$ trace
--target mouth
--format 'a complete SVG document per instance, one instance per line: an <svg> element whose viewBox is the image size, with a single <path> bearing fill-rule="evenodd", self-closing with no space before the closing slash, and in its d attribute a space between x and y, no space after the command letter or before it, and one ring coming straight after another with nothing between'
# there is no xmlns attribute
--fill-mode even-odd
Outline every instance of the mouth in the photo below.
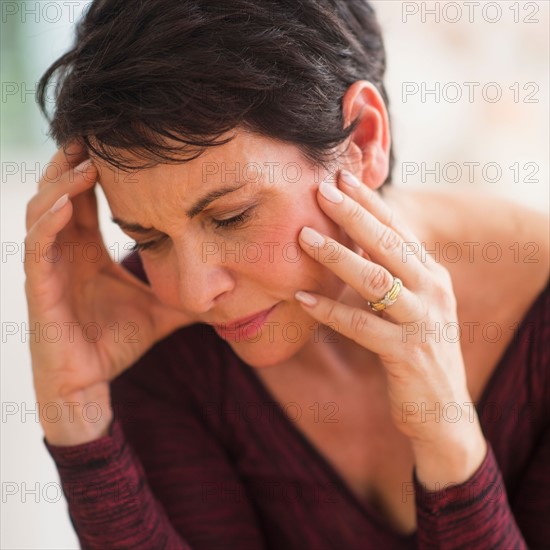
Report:
<svg viewBox="0 0 550 550"><path fill-rule="evenodd" d="M236 339L238 342L246 333L246 329L251 326L255 326L258 330L261 327L278 304L278 303L271 307L244 318L242 318L227 324L212 324L213 327L219 335L225 339Z"/></svg>

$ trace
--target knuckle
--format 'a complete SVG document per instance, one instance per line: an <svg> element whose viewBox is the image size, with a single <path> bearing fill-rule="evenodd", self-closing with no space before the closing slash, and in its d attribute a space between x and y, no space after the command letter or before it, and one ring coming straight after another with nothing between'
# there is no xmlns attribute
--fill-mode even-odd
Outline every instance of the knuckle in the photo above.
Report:
<svg viewBox="0 0 550 550"><path fill-rule="evenodd" d="M326 319L330 321L336 319L336 313L337 313L336 309L336 305L335 303L331 303L328 308L326 315Z"/></svg>
<svg viewBox="0 0 550 550"><path fill-rule="evenodd" d="M27 251L33 249L33 242L27 236L23 243L23 269L26 276L28 277L31 266L32 261L28 257ZM27 280L26 283L27 285Z"/></svg>
<svg viewBox="0 0 550 550"><path fill-rule="evenodd" d="M397 220L397 216L395 211L391 209L387 212L387 220L385 223L386 226L395 228L399 230L400 224L399 220Z"/></svg>
<svg viewBox="0 0 550 550"><path fill-rule="evenodd" d="M438 263L439 269L438 276L440 277L442 281L447 287L452 288L452 277L448 269L442 265Z"/></svg>
<svg viewBox="0 0 550 550"><path fill-rule="evenodd" d="M350 221L353 223L362 223L364 220L364 212L363 208L360 204L356 203L354 203L349 214Z"/></svg>
<svg viewBox="0 0 550 550"><path fill-rule="evenodd" d="M47 186L51 184L58 184L61 179L65 170L61 167L57 163L50 161L44 168L40 179L38 185L38 189L40 190Z"/></svg>
<svg viewBox="0 0 550 550"><path fill-rule="evenodd" d="M437 276L439 276L444 273L449 273L445 267L442 262L442 259L424 250L424 254L425 260L427 265L433 273Z"/></svg>
<svg viewBox="0 0 550 550"><path fill-rule="evenodd" d="M378 266L372 267L367 265L363 268L362 279L362 283L363 287L368 293L372 293L376 296L383 296L392 287L393 280L388 271L382 267Z"/></svg>
<svg viewBox="0 0 550 550"><path fill-rule="evenodd" d="M421 369L425 362L426 354L427 352L426 347L426 343L421 340L423 339L416 339L409 342L407 346L406 344L404 349L408 364L413 365L417 369Z"/></svg>
<svg viewBox="0 0 550 550"><path fill-rule="evenodd" d="M354 310L352 314L350 322L353 333L358 335L363 333L369 321L368 317L369 315L368 313L362 310Z"/></svg>
<svg viewBox="0 0 550 550"><path fill-rule="evenodd" d="M36 234L36 224L28 233L25 237L23 243L23 251L25 260L27 255L26 252L30 250L35 250L39 245L39 241Z"/></svg>
<svg viewBox="0 0 550 550"><path fill-rule="evenodd" d="M380 250L387 252L391 252L398 249L402 248L402 241L398 234L390 227L386 226L383 229L376 243Z"/></svg>
<svg viewBox="0 0 550 550"><path fill-rule="evenodd" d="M457 302L450 277L441 276L436 278L431 285L432 292L436 303L438 303L444 307L453 310L457 308Z"/></svg>
<svg viewBox="0 0 550 550"><path fill-rule="evenodd" d="M456 311L458 306L456 298L454 294L454 292L447 292L442 296L441 300L444 307L449 311L457 312Z"/></svg>
<svg viewBox="0 0 550 550"><path fill-rule="evenodd" d="M25 218L27 231L32 227L38 216L38 213L35 196L27 203L26 214Z"/></svg>

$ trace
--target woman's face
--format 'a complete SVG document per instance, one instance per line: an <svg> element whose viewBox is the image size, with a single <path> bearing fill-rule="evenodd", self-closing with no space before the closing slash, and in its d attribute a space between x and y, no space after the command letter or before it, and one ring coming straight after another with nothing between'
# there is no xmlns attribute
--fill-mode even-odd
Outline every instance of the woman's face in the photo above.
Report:
<svg viewBox="0 0 550 550"><path fill-rule="evenodd" d="M314 291L337 300L346 286L338 277L308 256L299 245L298 236L302 226L308 225L336 239L350 248L358 250L343 230L321 211L316 198L317 187L324 178L335 184L336 172L314 167L302 156L297 147L238 130L234 139L226 144L209 149L197 159L181 164L164 164L130 173L116 172L100 161L94 161L100 171L100 182L110 205L113 217L127 234L139 243L149 243L140 253L147 276L154 292L162 302L191 314L198 322L225 325L275 306L263 325L248 326L245 331L231 330L218 332L244 361L255 367L275 365L291 358L307 343L319 338L319 325L301 308L293 294L300 289ZM237 188L206 204L201 198L227 188ZM224 221L243 214L232 226Z"/></svg>

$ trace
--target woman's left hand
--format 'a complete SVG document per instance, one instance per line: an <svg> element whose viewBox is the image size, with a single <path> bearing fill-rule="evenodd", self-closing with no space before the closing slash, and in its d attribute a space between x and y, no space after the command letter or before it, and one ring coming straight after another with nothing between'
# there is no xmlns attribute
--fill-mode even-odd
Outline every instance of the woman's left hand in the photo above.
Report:
<svg viewBox="0 0 550 550"><path fill-rule="evenodd" d="M338 177L339 189L325 181L319 186L318 201L323 211L349 235L366 254L358 254L326 235L318 235L316 242L305 242L307 230L300 233L300 244L310 256L333 272L365 299L365 308L354 308L318 294L309 293L318 301L312 306L301 303L312 317L378 355L386 371L392 419L400 431L409 438L415 457L418 478L427 485L464 481L479 467L486 453L486 444L472 400L467 388L464 362L458 336L457 305L449 272L428 255L413 233L397 220L393 212L378 194L348 172L341 172ZM396 302L380 313L372 311L367 303L380 301L392 287L394 277L400 278L403 286ZM359 185L355 187L346 184L351 180Z"/></svg>

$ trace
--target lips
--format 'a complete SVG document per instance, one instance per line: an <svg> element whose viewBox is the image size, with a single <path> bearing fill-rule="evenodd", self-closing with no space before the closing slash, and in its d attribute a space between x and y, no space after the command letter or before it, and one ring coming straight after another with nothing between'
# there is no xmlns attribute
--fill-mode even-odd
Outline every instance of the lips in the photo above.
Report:
<svg viewBox="0 0 550 550"><path fill-rule="evenodd" d="M261 317L276 306L271 307L263 310L249 316L238 319L230 323L218 324L213 324L216 328L224 330L234 330L255 320Z"/></svg>

